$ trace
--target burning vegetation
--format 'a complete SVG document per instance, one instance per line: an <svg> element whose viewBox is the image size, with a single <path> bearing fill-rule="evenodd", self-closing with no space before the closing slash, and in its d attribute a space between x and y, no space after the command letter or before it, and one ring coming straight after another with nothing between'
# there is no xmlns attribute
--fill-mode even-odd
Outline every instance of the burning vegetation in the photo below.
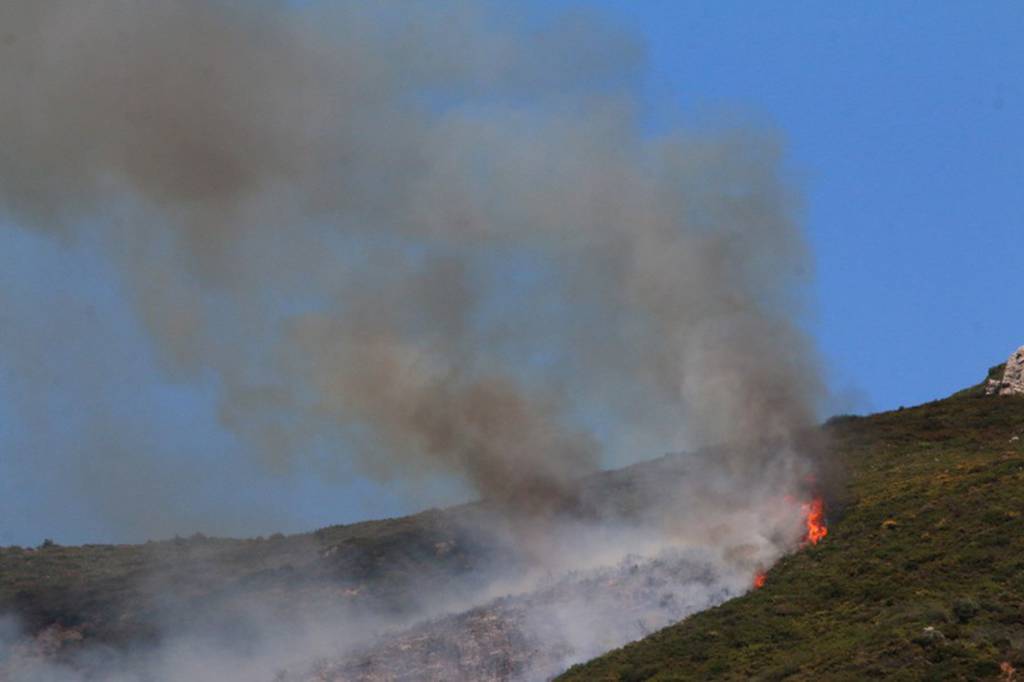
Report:
<svg viewBox="0 0 1024 682"><path fill-rule="evenodd" d="M825 522L824 503L823 497L815 497L810 502L800 505L805 531L801 542L802 546L815 545L828 535L828 529ZM767 580L767 572L763 569L758 569L753 578L752 585L755 590L764 586Z"/></svg>
<svg viewBox="0 0 1024 682"><path fill-rule="evenodd" d="M805 518L806 532L804 543L814 545L827 536L828 530L825 524L824 503L822 497L816 497L809 503L802 506L802 510Z"/></svg>
<svg viewBox="0 0 1024 682"><path fill-rule="evenodd" d="M765 587L690 618L655 635L571 670L563 678L566 682L629 679L784 679L804 680L892 678L919 679L1016 679L1024 665L1024 584L1020 581L1024 536L1020 526L1024 459L1024 400L1016 398L985 399L982 385L918 407L864 417L833 419L825 429L847 470L846 487L827 501L843 513L829 512L827 540L822 532L826 508L807 504L804 548L774 564Z"/></svg>

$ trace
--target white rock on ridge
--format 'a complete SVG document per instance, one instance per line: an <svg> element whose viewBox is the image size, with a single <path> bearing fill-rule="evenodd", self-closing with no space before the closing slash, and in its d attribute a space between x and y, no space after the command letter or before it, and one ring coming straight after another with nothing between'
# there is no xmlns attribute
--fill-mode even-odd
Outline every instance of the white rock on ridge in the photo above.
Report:
<svg viewBox="0 0 1024 682"><path fill-rule="evenodd" d="M1006 364L1002 380L989 380L986 390L986 395L1024 395L1024 345L1012 353Z"/></svg>

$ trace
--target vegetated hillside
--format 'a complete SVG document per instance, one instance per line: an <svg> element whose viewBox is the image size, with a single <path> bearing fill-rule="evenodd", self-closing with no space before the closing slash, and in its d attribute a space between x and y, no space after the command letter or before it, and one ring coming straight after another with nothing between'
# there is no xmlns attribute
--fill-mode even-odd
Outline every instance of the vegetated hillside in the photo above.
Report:
<svg viewBox="0 0 1024 682"><path fill-rule="evenodd" d="M414 602L409 592L426 583L442 592L445 584L460 576L471 586L473 570L496 558L497 547L482 547L472 531L472 519L479 507L430 511L407 517L324 528L314 533L239 540L196 536L136 545L92 545L65 547L47 542L38 548L0 547L0 614L15 614L30 635L54 626L75 630L75 643L97 642L116 646L157 639L163 630L216 619L235 620L234 603L242 613L255 599L268 608L280 607L282 617L328 600L397 614ZM246 619L239 618L236 627L243 627Z"/></svg>
<svg viewBox="0 0 1024 682"><path fill-rule="evenodd" d="M961 679L1024 680L1024 397L984 397L980 385L940 401L876 415L833 419L826 427L849 471L847 501L840 518L832 518L828 538L780 561L768 572L765 586L566 672L560 681L758 679L764 680Z"/></svg>
<svg viewBox="0 0 1024 682"><path fill-rule="evenodd" d="M56 658L66 658L89 644L105 644L116 648L158 641L164 633L221 625L243 638L255 604L282 622L329 608L368 613L400 622L432 615L432 605L472 600L476 591L486 591L491 583L520 576L525 563L508 537L501 537L500 513L480 502L398 518L323 528L313 533L240 540L195 536L136 545L62 546L48 542L36 548L0 547L0 615L14 614L28 635L43 635L58 648ZM626 520L678 488L689 467L684 456L672 455L618 470L599 473L583 481L572 509L565 512L579 518L607 517Z"/></svg>
<svg viewBox="0 0 1024 682"><path fill-rule="evenodd" d="M564 679L857 679L882 675L898 679L1020 679L1024 660L1024 398L984 397L980 386L924 406L871 416L833 419L827 426L836 459L849 469L846 493L831 497L830 535L821 543L780 561L768 574L766 586L568 672ZM244 639L253 602L274 610L275 622L329 603L417 619L430 615L428 598L472 597L476 582L517 575L522 561L493 534L492 511L481 503L406 517L323 529L314 533L243 540L196 537L129 546L0 548L0 613L15 613L30 634L40 634L48 656L66 659L91 642L119 646L158 640L164 631L197 626L229 631ZM574 515L627 518L684 487L691 461L684 456L668 456L621 470L598 474L584 482ZM455 631L461 623L502 624L491 615L507 612L513 624L522 606L546 597L543 591L441 619ZM418 627L377 645L387 654L389 643L433 656L436 642ZM590 602L588 590L611 574L597 573L570 586ZM627 586L635 568L626 564L606 570L624 570Z"/></svg>

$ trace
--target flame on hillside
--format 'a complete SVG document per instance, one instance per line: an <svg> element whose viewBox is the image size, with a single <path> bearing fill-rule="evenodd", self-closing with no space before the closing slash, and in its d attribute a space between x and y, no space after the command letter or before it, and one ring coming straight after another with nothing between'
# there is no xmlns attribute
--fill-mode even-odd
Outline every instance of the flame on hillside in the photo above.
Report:
<svg viewBox="0 0 1024 682"><path fill-rule="evenodd" d="M801 546L818 544L829 532L825 521L824 502L821 497L816 497L810 502L801 504L801 510L804 518L805 530ZM765 569L759 569L754 575L752 583L753 589L758 589L764 586L766 582L766 573ZM793 502L793 498L786 496L787 501Z"/></svg>
<svg viewBox="0 0 1024 682"><path fill-rule="evenodd" d="M806 532L804 538L803 544L816 544L829 534L825 521L824 510L824 503L821 497L817 497L809 503L802 505L802 509L805 519Z"/></svg>

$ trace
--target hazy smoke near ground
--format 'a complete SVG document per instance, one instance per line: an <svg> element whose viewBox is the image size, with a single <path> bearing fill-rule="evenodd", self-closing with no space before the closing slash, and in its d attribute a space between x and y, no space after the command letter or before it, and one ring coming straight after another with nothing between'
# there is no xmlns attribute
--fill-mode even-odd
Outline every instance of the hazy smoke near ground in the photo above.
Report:
<svg viewBox="0 0 1024 682"><path fill-rule="evenodd" d="M492 567L473 572L490 574L486 580L462 581L460 597L438 597L427 579L413 591L422 603L411 615L361 609L341 597L312 604L300 581L281 595L293 603L286 612L265 596L220 594L209 599L183 624L171 614L182 606L193 612L198 606L185 600L176 606L173 582L164 586L168 602L160 643L140 642L130 647L76 646L90 626L53 626L31 638L22 638L11 620L0 619L0 679L40 682L103 680L185 682L195 680L355 681L388 680L529 681L547 679L574 663L583 661L749 590L753 569L767 565L798 541L798 507L754 499L730 509L700 500L700 488L709 481L698 475L681 482L679 496L698 498L693 504L652 502L651 509L679 512L672 534L646 518L635 523L555 519L546 524L553 548L549 570L505 571ZM676 456L654 467L642 465L663 487L632 478L645 492L662 493L680 479L671 472L686 460ZM607 480L591 493L608 497ZM419 568L425 575L434 572L427 557Z"/></svg>
<svg viewBox="0 0 1024 682"><path fill-rule="evenodd" d="M744 129L650 132L642 121L642 46L587 12L530 22L493 5L469 2L393 3L11 0L0 5L0 203L11 222L42 231L58 241L95 243L113 264L168 377L215 386L218 418L268 472L317 469L328 475L343 461L385 481L441 473L461 478L511 518L546 519L577 504L577 479L599 467L690 446L726 443L683 501L673 500L651 518L665 538L717 548L763 540L762 561L793 545L794 514L785 515L778 542L757 503L800 490L812 468L799 435L814 423L821 389L811 345L798 325L809 262L779 142L772 133ZM88 486L97 500L117 500L129 517L146 501L113 494L137 477L154 476L103 438L83 438L74 459L101 464L116 451L118 477L95 476ZM8 363L28 377L32 355L0 339ZM728 513L761 520L740 533Z"/></svg>

